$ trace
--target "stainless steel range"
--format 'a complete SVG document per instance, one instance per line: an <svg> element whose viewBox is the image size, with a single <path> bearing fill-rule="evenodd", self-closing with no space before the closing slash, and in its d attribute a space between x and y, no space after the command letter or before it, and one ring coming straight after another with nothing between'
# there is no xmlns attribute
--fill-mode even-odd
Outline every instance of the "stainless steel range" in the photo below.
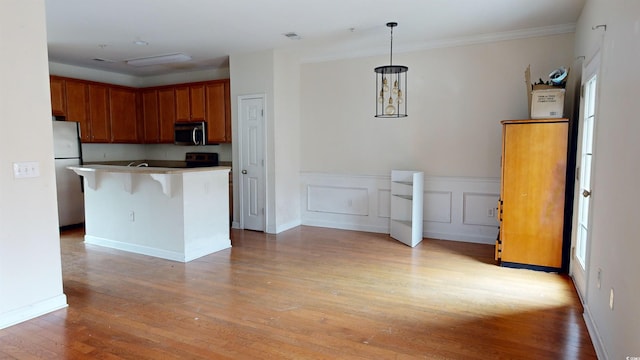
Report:
<svg viewBox="0 0 640 360"><path fill-rule="evenodd" d="M187 152L185 156L186 168L203 167L210 167L219 165L218 153L204 152Z"/></svg>

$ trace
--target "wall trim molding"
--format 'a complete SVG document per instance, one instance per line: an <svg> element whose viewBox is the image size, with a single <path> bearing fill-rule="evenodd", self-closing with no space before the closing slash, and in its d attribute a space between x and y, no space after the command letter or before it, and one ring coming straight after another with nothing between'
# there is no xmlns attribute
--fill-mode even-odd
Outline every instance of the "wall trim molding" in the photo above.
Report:
<svg viewBox="0 0 640 360"><path fill-rule="evenodd" d="M390 175L371 175L306 172L301 172L301 225L305 225L350 230L384 233L390 233ZM499 197L500 178L450 177L426 176L424 180L423 237L430 238L488 244L494 244L498 230L498 223L495 217L486 216L489 208L495 208ZM465 202L465 193L468 198Z"/></svg>

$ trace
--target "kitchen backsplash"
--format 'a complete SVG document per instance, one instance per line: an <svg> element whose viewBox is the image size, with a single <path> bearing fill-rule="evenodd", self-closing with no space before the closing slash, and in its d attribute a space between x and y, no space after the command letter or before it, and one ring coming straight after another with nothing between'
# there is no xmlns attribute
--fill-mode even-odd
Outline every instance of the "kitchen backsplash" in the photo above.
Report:
<svg viewBox="0 0 640 360"><path fill-rule="evenodd" d="M232 161L232 144L227 144L200 146L178 146L170 144L100 144L92 143L90 144L82 144L83 161L88 162L131 160L170 160L183 161L187 152L215 152L219 154L219 161Z"/></svg>

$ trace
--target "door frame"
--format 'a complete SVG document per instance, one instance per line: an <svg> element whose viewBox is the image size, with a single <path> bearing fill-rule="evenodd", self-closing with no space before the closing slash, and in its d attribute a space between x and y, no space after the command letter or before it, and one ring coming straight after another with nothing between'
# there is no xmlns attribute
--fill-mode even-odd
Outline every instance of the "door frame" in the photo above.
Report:
<svg viewBox="0 0 640 360"><path fill-rule="evenodd" d="M580 99L578 120L579 122L576 153L576 166L575 173L578 178L582 164L582 152L584 128L585 104L584 95L584 91L586 83L595 76L597 77L594 101L594 114L595 120L592 131L592 152L590 182L590 186L593 192L595 185L595 180L593 176L597 161L596 138L599 119L599 98L601 79L601 51L598 47L590 58L583 64L580 89L581 93ZM574 192L574 199L571 244L570 273L577 291L581 299L583 304L586 304L589 286L590 263L592 212L596 199L591 196L589 205L587 243L586 242L584 272L576 256L579 221L580 201L582 197L581 190L582 185L580 179L576 178L573 190Z"/></svg>
<svg viewBox="0 0 640 360"><path fill-rule="evenodd" d="M261 194L263 197L264 211L263 232L266 232L266 227L268 216L268 202L269 197L268 192L268 181L267 177L268 157L266 153L268 147L267 140L267 102L265 93L259 93L255 94L238 95L237 99L238 121L237 133L238 151L238 171L237 175L239 182L238 191L239 229L245 229L245 221L244 217L245 211L244 207L245 189L245 180L241 170L245 167L244 160L244 154L247 150L243 135L244 121L244 117L242 109L243 101L251 99L261 99L263 106L263 114L262 118L263 124L263 147L261 151L264 156L264 165L262 169L263 187L261 190Z"/></svg>

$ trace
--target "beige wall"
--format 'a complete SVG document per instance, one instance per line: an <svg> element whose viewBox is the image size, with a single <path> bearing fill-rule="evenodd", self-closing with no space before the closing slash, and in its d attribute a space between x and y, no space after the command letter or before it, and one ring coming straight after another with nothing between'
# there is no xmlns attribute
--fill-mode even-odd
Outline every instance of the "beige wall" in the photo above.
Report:
<svg viewBox="0 0 640 360"><path fill-rule="evenodd" d="M266 178L266 232L277 233L300 224L300 194L298 190L300 185L300 125L300 66L296 56L288 52L271 50L256 53L231 55L230 60L233 128L234 164L239 165L237 146L240 142L238 138L238 95L265 95L265 113L266 151L265 156ZM234 210L237 215L241 205L238 203L240 187L234 186ZM240 184L238 170L234 174L234 184ZM239 214L234 219L239 220Z"/></svg>
<svg viewBox="0 0 640 360"><path fill-rule="evenodd" d="M640 356L640 344L637 339L640 334L640 263L638 259L640 252L637 223L640 213L637 209L640 200L637 190L640 173L640 146L639 137L640 91L638 87L640 79L640 2L625 0L588 0L577 26L576 56L585 56L588 61L600 47L601 59L598 83L599 88L594 139L594 171L592 179L591 244L587 253L589 268L585 305L586 320L592 325L591 332L602 359L627 359ZM609 308L610 289L614 289L614 309ZM601 269L601 288L597 287L597 271ZM592 30L593 26L607 24L607 29Z"/></svg>
<svg viewBox="0 0 640 360"><path fill-rule="evenodd" d="M299 190L300 184L300 65L295 55L278 50L275 54L274 69L275 73L274 80L275 96L274 100L275 114L274 124L275 128L274 148L275 154L275 195L277 217L276 222L276 233L300 225L300 194Z"/></svg>
<svg viewBox="0 0 640 360"><path fill-rule="evenodd" d="M408 117L403 119L375 119L375 86L374 67L388 63L388 56L303 64L301 80L301 171L377 175L388 175L391 169L414 169L424 171L427 176L499 177L500 153L500 120L524 118L528 117L524 78L524 70L530 63L534 79L547 78L550 72L561 65L570 66L573 62L573 34L559 35L395 54L394 63L408 66Z"/></svg>
<svg viewBox="0 0 640 360"><path fill-rule="evenodd" d="M0 295L0 328L8 326L65 306L66 298L63 293L57 213L50 102L47 61L44 0L5 0L0 3L0 35L3 54L11 54L0 59L0 150ZM38 162L40 175L34 178L13 179L13 163L23 161Z"/></svg>

